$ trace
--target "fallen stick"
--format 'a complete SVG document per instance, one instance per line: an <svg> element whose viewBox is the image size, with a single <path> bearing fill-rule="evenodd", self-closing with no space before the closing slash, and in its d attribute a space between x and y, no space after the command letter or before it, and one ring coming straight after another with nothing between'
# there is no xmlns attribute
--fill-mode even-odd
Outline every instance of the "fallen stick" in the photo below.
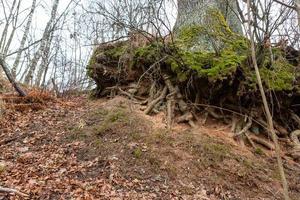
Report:
<svg viewBox="0 0 300 200"><path fill-rule="evenodd" d="M12 193L22 197L29 197L29 195L19 191L15 189L2 187L0 185L0 193Z"/></svg>

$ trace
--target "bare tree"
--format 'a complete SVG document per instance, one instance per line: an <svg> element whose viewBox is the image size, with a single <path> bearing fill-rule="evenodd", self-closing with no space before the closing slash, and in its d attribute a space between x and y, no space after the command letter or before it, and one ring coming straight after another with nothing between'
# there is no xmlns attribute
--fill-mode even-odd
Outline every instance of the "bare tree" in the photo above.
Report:
<svg viewBox="0 0 300 200"><path fill-rule="evenodd" d="M17 25L19 14L21 0L18 1L14 0L12 4L9 8L9 13L7 17L6 12L5 13L5 20L6 22L1 35L0 44L0 63L1 67L6 75L6 76L12 85L19 94L21 96L25 96L27 95L25 91L21 89L21 87L16 83L15 79L11 73L7 64L5 60L6 55L11 44L17 28ZM1 1L3 8L4 12L6 10L3 1ZM12 30L9 35L9 28L12 24ZM2 70L0 70L0 74L2 74Z"/></svg>
<svg viewBox="0 0 300 200"><path fill-rule="evenodd" d="M38 63L43 54L43 52L49 50L45 48L48 46L50 34L53 29L56 28L52 26L56 24L54 22L57 14L57 10L59 2L59 0L55 0L52 6L51 16L45 28L39 48L32 59L28 67L29 69L27 74L25 77L24 83L28 84L32 81L34 73L36 69Z"/></svg>
<svg viewBox="0 0 300 200"><path fill-rule="evenodd" d="M20 62L21 57L23 50L24 47L27 40L30 28L32 21L33 16L36 6L36 0L33 0L32 3L30 12L28 18L25 28L20 44L20 46L17 53L12 69L12 74L13 78L16 78L16 73L18 66Z"/></svg>

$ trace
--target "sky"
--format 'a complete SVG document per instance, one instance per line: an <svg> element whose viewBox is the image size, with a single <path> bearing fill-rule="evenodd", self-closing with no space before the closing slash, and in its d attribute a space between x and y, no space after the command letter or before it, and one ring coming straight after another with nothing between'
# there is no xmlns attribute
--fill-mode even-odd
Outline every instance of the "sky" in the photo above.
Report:
<svg viewBox="0 0 300 200"><path fill-rule="evenodd" d="M60 35L64 38L64 42L61 45L63 49L62 51L67 51L67 55L71 61L74 53L82 55L80 62L83 67L88 61L92 51L93 47L88 45L93 43L93 41L81 41L75 48L74 46L74 41L70 37L70 33L72 33L74 26L74 17L78 17L80 13L84 12L82 7L87 7L89 0L73 0L79 2L75 7L73 2L72 6L67 10L71 13L79 13L75 15L70 14L66 22L65 26L63 26L64 30L58 30ZM37 0L37 7L33 16L32 28L31 29L30 35L35 38L30 38L26 41L35 41L41 38L45 27L50 17L51 9L54 0ZM167 0L166 6L167 8L168 18L170 22L170 26L174 25L176 18L176 6L173 0ZM24 24L22 24L21 28L17 30L10 49L9 52L15 52L18 48L20 44L21 39L23 35ZM19 19L25 19L27 16L31 7L32 0L21 0L21 4L20 8L21 12ZM72 0L60 0L58 8L58 16L65 11L67 7ZM9 66L12 66L15 58L15 55L8 57L5 59ZM7 8L12 4L14 0L1 0ZM113 1L115 0L102 0L99 2L106 2ZM0 34L2 33L3 27L0 23ZM85 30L81 28L81 33L85 33ZM5 17L0 15L0 21ZM38 48L38 45L37 45L32 48ZM1 9L2 5L0 5L0 13ZM22 72L27 68L24 68ZM78 50L73 50L76 48Z"/></svg>

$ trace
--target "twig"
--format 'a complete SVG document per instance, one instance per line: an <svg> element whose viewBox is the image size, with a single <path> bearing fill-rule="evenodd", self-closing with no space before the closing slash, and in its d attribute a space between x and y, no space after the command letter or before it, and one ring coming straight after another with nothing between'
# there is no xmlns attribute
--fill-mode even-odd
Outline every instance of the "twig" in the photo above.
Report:
<svg viewBox="0 0 300 200"><path fill-rule="evenodd" d="M274 0L274 2L275 2L282 5L291 9L296 10L296 6L289 5L283 2L278 0Z"/></svg>
<svg viewBox="0 0 300 200"><path fill-rule="evenodd" d="M29 197L29 195L19 191L15 189L2 187L0 185L0 193L12 193L22 197Z"/></svg>
<svg viewBox="0 0 300 200"><path fill-rule="evenodd" d="M15 136L17 137L14 137L6 139L0 141L0 146L5 145L18 139L20 137Z"/></svg>
<svg viewBox="0 0 300 200"><path fill-rule="evenodd" d="M160 63L164 61L167 57L168 56L165 56L159 60L151 65L140 77L137 83L138 87L140 83L140 82L142 79L148 72L149 71Z"/></svg>

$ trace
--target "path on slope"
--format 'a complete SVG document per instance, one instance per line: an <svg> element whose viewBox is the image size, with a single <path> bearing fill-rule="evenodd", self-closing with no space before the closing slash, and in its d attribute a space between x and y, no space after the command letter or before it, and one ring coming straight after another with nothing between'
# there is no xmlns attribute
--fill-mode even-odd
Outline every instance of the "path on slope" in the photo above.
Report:
<svg viewBox="0 0 300 200"><path fill-rule="evenodd" d="M237 146L225 133L226 127L219 124L212 125L194 130L184 126L176 126L173 131L167 131L164 126L164 117L162 113L156 116L146 116L140 110L138 105L122 97L117 97L111 100L102 99L93 101L80 97L68 102L53 103L43 110L19 113L11 112L2 123L0 127L0 186L14 188L30 195L30 199L180 199L281 199L279 177L276 172L274 158L262 155L254 154ZM300 196L300 170L295 165L286 163L288 177L290 183L292 196L296 199ZM20 197L9 194L0 194L0 199L17 199Z"/></svg>

